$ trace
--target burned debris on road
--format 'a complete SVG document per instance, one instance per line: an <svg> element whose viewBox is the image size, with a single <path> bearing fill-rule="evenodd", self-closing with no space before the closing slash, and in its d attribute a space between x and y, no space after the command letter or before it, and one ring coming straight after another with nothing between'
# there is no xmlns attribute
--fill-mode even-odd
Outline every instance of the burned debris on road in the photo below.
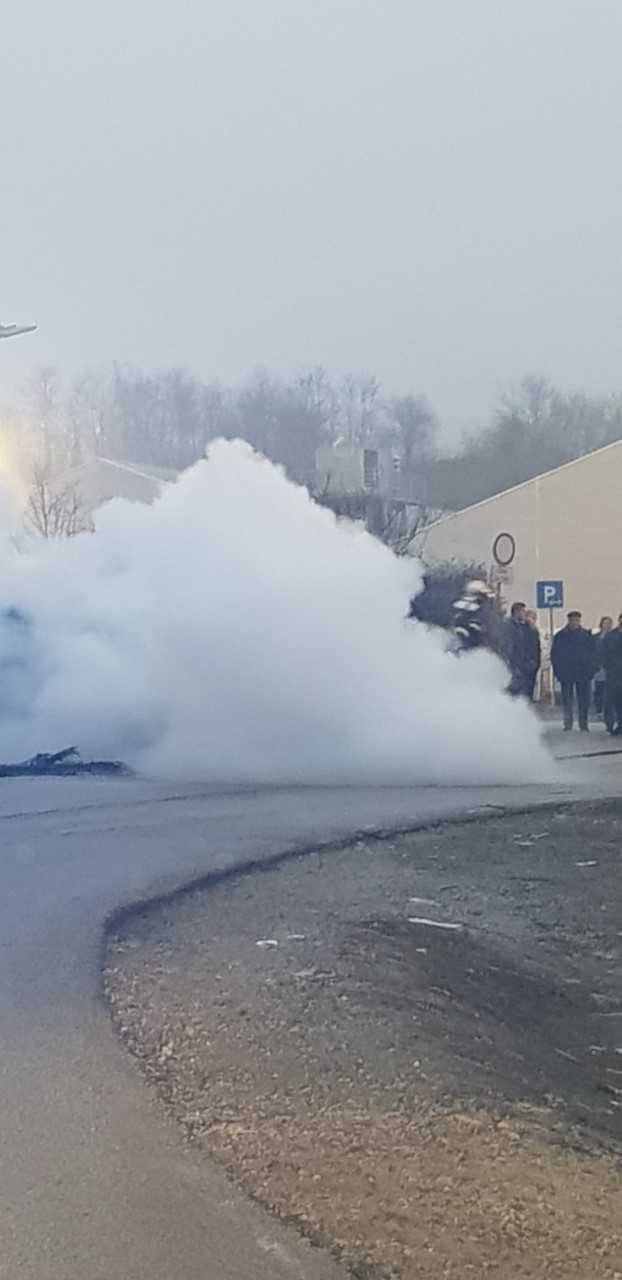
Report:
<svg viewBox="0 0 622 1280"><path fill-rule="evenodd" d="M131 771L120 761L92 760L83 761L77 748L70 747L55 753L39 753L24 761L13 763L0 763L0 778L33 777L49 776L60 777L71 777L83 775L122 776L131 776Z"/></svg>

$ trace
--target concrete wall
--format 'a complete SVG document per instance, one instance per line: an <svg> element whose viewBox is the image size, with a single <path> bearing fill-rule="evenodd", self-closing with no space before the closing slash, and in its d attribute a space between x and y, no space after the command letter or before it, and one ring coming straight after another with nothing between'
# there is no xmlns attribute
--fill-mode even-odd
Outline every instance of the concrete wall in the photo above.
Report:
<svg viewBox="0 0 622 1280"><path fill-rule="evenodd" d="M372 491L384 496L402 497L403 479L400 469L396 469L394 462L395 454L390 448L371 449L377 458L377 482L370 486L366 482L364 459L366 450L360 446L340 445L323 445L316 452L316 481L320 489L326 489L338 493L360 492L364 490Z"/></svg>
<svg viewBox="0 0 622 1280"><path fill-rule="evenodd" d="M425 561L474 560L492 566L492 545L497 533L508 532L516 539L516 557L512 567L512 577L503 592L506 599L524 599L531 608L536 606L536 580L563 579L565 586L565 607L582 609L585 625L596 625L601 615L608 612L616 618L622 610L622 441L448 517L431 526L418 542L418 552ZM563 621L560 613L555 620L558 626Z"/></svg>

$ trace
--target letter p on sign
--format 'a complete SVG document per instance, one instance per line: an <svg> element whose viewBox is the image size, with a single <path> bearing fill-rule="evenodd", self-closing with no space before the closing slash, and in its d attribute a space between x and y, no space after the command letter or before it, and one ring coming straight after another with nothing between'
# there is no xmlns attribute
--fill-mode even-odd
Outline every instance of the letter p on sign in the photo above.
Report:
<svg viewBox="0 0 622 1280"><path fill-rule="evenodd" d="M540 609L548 609L563 608L564 600L563 580L537 581L537 607Z"/></svg>

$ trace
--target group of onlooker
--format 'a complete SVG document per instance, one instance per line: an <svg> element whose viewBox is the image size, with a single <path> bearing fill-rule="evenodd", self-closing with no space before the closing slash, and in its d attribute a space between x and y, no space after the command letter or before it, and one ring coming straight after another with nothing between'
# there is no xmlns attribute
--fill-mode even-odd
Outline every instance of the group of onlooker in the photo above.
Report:
<svg viewBox="0 0 622 1280"><path fill-rule="evenodd" d="M573 729L575 702L577 707L579 728L588 732L592 698L596 715L603 720L609 733L622 735L622 613L615 627L610 616L603 617L595 634L582 626L582 612L573 609L567 616L567 624L552 637L551 662L554 675L561 687L564 730ZM507 656L511 672L509 691L512 695L532 699L537 675L541 662L541 647L535 611L529 611L521 601L512 604L508 626Z"/></svg>
<svg viewBox="0 0 622 1280"><path fill-rule="evenodd" d="M566 625L551 638L545 637L547 652L544 664L537 612L519 601L512 604L508 620L501 616L495 594L486 582L475 580L466 584L462 597L454 603L454 632L461 651L482 647L490 648L504 658L510 670L510 680L506 690L511 696L533 701L538 675L542 667L552 672L561 689L564 729L568 731L573 728L576 703L579 727L584 732L588 731L591 706L610 734L622 735L622 612L615 627L611 616L603 616L595 633L583 627L581 611L573 610L568 613Z"/></svg>

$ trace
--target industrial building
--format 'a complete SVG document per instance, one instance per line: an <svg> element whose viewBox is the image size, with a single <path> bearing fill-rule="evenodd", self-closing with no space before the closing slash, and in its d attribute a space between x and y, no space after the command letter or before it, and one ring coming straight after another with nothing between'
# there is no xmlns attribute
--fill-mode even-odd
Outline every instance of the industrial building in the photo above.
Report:
<svg viewBox="0 0 622 1280"><path fill-rule="evenodd" d="M622 611L622 440L591 453L430 524L418 538L417 552L427 564L451 561L483 564L493 580L498 579L505 600L520 599L535 609L538 604L537 583L563 583L563 607L555 612L554 627L561 626L566 610L576 608L583 612L585 626L594 627L603 613L617 617ZM497 565L493 551L498 535L508 535L497 542L497 550L505 564ZM544 630L547 626L549 611L542 611L540 619Z"/></svg>

